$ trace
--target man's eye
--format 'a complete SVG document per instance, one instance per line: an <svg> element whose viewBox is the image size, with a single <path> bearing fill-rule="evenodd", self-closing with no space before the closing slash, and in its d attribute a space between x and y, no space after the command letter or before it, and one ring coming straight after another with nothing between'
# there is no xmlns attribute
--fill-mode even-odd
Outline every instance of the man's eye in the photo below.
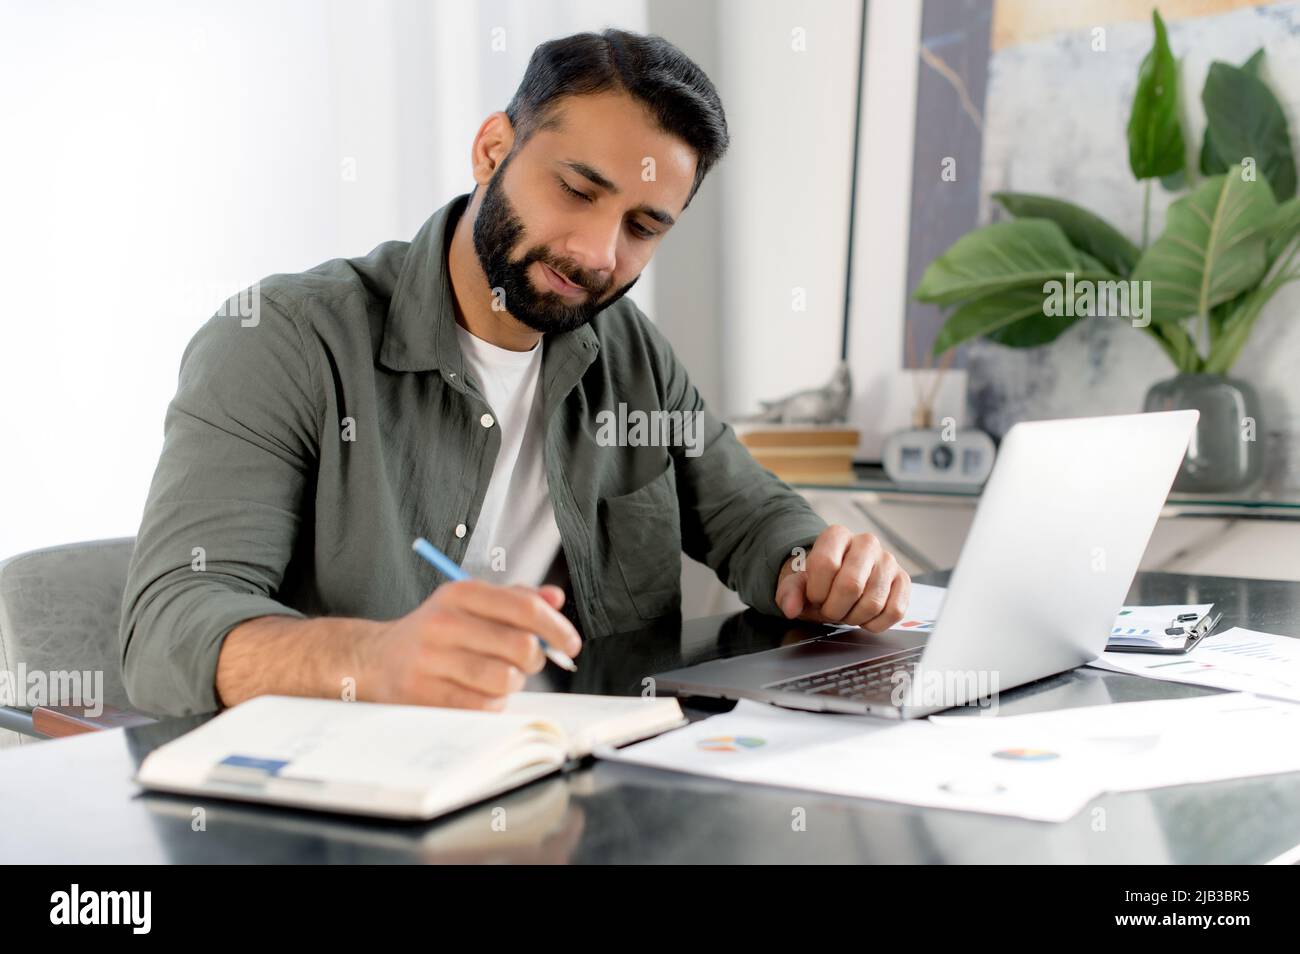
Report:
<svg viewBox="0 0 1300 954"><path fill-rule="evenodd" d="M630 229L634 236L639 239L646 240L653 238L659 233L644 226L635 221L630 224Z"/></svg>
<svg viewBox="0 0 1300 954"><path fill-rule="evenodd" d="M588 202L592 201L591 196L574 189L562 178L556 178L564 192L571 196Z"/></svg>

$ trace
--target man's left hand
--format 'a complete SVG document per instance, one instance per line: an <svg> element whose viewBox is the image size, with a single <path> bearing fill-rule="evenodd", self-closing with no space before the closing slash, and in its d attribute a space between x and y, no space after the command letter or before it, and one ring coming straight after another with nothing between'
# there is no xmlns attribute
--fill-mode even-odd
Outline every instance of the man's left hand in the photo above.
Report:
<svg viewBox="0 0 1300 954"><path fill-rule="evenodd" d="M787 618L861 626L872 632L883 632L901 620L910 599L910 578L892 554L885 550L878 539L870 533L854 534L844 526L832 525L822 532L808 553L793 555L781 568L776 590L776 603Z"/></svg>

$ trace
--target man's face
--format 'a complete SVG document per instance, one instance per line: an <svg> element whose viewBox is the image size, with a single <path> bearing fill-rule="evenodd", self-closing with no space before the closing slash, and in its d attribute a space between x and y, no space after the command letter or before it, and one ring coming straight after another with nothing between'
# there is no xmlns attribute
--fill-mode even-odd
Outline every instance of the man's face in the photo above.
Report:
<svg viewBox="0 0 1300 954"><path fill-rule="evenodd" d="M585 324L633 286L661 240L684 208L692 185L697 157L685 142L661 130L641 105L624 93L567 97L551 109L550 122L536 130L522 147L517 145L487 182L473 228L474 247L491 289L504 291L506 310L525 325L544 333L572 330Z"/></svg>

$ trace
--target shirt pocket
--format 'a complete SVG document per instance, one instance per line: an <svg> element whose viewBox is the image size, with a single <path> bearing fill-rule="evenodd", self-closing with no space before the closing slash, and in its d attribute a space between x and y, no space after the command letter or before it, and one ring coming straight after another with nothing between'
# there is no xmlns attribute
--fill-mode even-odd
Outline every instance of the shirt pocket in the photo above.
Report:
<svg viewBox="0 0 1300 954"><path fill-rule="evenodd" d="M665 470L648 483L626 494L603 498L604 528L618 573L610 573L611 583L621 582L636 613L644 621L680 612L681 536L674 469L670 460Z"/></svg>

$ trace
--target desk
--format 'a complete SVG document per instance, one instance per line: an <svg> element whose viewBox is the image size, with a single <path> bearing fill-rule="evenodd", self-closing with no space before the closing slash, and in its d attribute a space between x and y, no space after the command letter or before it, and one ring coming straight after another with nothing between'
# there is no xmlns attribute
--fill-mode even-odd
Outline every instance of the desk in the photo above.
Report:
<svg viewBox="0 0 1300 954"><path fill-rule="evenodd" d="M1103 797L1065 824L1051 824L747 785L601 761L542 781L431 823L401 824L140 792L129 778L146 752L207 718L191 717L28 746L0 754L0 857L9 863L339 863L426 862L889 863L893 862L1252 863L1267 861L1300 844L1300 773ZM749 613L673 624L592 641L581 654L578 674L541 673L529 688L638 694L644 676L721 655L769 648L802 636L799 627ZM1134 603L1215 602L1224 613L1223 623L1300 637L1300 583L1147 573L1138 577L1127 599ZM1203 694L1203 689L1081 668L1002 694L1002 714ZM806 810L806 831L792 831L792 810ZM505 809L507 832L493 831L494 809ZM195 807L203 808L206 830L194 830ZM692 719L709 715L708 709L689 706ZM934 574L922 581L943 584L947 574Z"/></svg>

